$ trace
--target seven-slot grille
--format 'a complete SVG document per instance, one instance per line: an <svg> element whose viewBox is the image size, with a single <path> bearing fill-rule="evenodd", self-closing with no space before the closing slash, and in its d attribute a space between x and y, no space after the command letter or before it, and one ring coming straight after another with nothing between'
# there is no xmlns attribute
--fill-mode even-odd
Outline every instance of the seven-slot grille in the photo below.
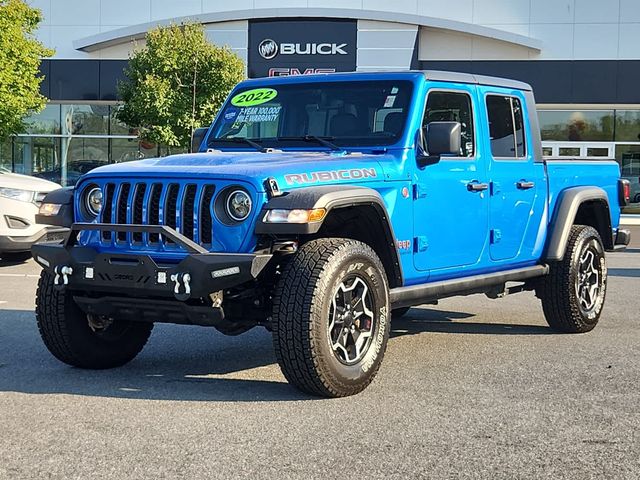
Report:
<svg viewBox="0 0 640 480"><path fill-rule="evenodd" d="M211 213L211 206L215 190L215 186L190 183L185 184L152 182L124 182L120 183L108 183L103 187L104 199L101 221L102 223L160 225L169 226L188 238L202 245L211 245L213 236L212 230L213 224ZM158 234L137 232L133 233L119 232L102 232L101 236L102 242L130 242L134 245L147 246L159 245L162 240ZM166 239L165 244L171 244L170 240Z"/></svg>

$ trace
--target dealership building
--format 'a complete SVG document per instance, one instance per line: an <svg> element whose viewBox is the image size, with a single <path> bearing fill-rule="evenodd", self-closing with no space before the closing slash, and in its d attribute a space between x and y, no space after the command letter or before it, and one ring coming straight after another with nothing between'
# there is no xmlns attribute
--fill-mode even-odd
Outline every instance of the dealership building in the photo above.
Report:
<svg viewBox="0 0 640 480"><path fill-rule="evenodd" d="M0 165L12 170L73 183L82 172L102 163L124 161L166 153L162 147L138 142L130 128L114 119L118 106L117 85L132 49L143 43L145 33L156 26L189 21L202 23L212 43L228 46L246 62L248 77L307 74L317 72L427 69L450 70L514 78L533 84L539 107L545 155L589 158L614 157L622 164L623 175L639 180L640 166L640 1L634 0L348 0L129 0L28 0L43 11L44 20L36 35L57 53L43 62L42 92L51 100L44 111L30 119L30 130L0 145Z"/></svg>

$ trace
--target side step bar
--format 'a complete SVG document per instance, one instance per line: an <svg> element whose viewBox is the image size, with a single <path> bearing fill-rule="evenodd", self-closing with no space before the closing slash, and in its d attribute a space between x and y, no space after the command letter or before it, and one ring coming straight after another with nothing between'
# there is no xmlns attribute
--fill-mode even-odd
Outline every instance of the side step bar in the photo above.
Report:
<svg viewBox="0 0 640 480"><path fill-rule="evenodd" d="M418 285L394 288L390 292L390 302L393 309L398 308L415 306L451 296L483 293L493 287L512 281L523 281L548 274L550 268L546 265L535 266L468 277L447 280Z"/></svg>

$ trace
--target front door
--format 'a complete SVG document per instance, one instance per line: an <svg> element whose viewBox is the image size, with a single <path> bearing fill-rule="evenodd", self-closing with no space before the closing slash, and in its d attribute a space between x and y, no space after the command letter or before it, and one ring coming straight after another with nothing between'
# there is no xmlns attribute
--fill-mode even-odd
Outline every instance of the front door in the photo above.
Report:
<svg viewBox="0 0 640 480"><path fill-rule="evenodd" d="M462 146L459 156L443 156L439 163L418 170L414 187L414 264L417 270L430 271L431 278L447 274L446 270L473 265L479 262L486 240L488 228L488 183L485 163L477 150L477 129L474 123L474 115L476 100L476 87L472 85L457 85L453 88L429 90L423 125L436 121L456 121L462 125Z"/></svg>

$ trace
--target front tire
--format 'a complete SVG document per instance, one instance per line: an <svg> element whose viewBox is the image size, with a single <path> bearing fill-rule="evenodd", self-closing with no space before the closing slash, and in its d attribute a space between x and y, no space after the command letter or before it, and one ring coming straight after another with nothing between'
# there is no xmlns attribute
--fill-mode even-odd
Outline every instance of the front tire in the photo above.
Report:
<svg viewBox="0 0 640 480"><path fill-rule="evenodd" d="M543 279L538 294L541 299L545 318L552 329L565 333L582 333L590 331L598 324L606 296L607 271L604 248L600 235L592 226L574 225L571 230L563 260L551 263L549 275Z"/></svg>
<svg viewBox="0 0 640 480"><path fill-rule="evenodd" d="M342 397L356 394L365 389L375 377L383 358L389 335L389 291L383 266L375 252L365 243L348 239L317 239L304 244L286 265L275 291L273 314L273 339L276 356L284 375L290 383L306 393L328 397Z"/></svg>
<svg viewBox="0 0 640 480"><path fill-rule="evenodd" d="M61 291L53 288L53 276L43 270L40 277L36 297L36 314L38 329L46 347L58 360L72 366L89 369L105 369L121 366L132 360L142 349L146 343L153 327L152 323L135 322L98 318L90 318L78 308L70 292L65 290Z"/></svg>

